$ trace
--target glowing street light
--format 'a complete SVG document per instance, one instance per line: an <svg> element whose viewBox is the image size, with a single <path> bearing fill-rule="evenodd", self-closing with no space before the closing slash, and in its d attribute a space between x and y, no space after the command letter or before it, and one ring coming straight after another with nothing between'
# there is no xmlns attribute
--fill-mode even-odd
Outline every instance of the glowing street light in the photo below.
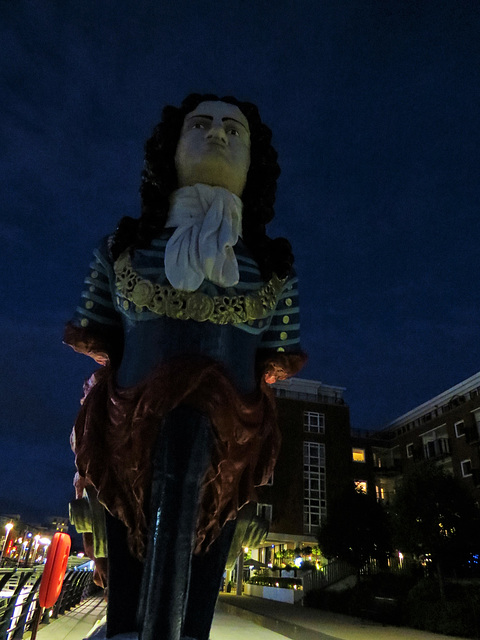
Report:
<svg viewBox="0 0 480 640"><path fill-rule="evenodd" d="M41 562L45 563L46 561L47 550L51 543L51 539L47 537L43 537L39 539L39 543L43 548L43 552Z"/></svg>
<svg viewBox="0 0 480 640"><path fill-rule="evenodd" d="M40 539L41 537L38 533L34 538L33 560L33 564L35 564L37 561L38 550L40 543Z"/></svg>
<svg viewBox="0 0 480 640"><path fill-rule="evenodd" d="M14 525L11 521L5 525L5 536L4 543L2 549L1 559L0 562L3 562L6 547L10 532Z"/></svg>

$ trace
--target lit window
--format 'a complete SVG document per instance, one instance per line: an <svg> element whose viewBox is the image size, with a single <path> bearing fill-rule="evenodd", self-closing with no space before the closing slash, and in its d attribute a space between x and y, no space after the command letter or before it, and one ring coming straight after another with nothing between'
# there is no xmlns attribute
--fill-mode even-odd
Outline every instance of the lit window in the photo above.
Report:
<svg viewBox="0 0 480 640"><path fill-rule="evenodd" d="M407 458L413 458L414 456L414 444L412 443L410 443L406 445L406 452Z"/></svg>
<svg viewBox="0 0 480 640"><path fill-rule="evenodd" d="M459 438L465 435L465 427L463 419L462 421L456 422L454 426L455 428L455 433L457 438Z"/></svg>
<svg viewBox="0 0 480 640"><path fill-rule="evenodd" d="M363 449L358 448L354 448L352 449L353 461L356 462L360 462L364 463L365 461L365 450Z"/></svg>
<svg viewBox="0 0 480 640"><path fill-rule="evenodd" d="M377 500L380 501L384 501L385 499L385 490L384 488L380 486L376 486L376 492Z"/></svg>
<svg viewBox="0 0 480 640"><path fill-rule="evenodd" d="M367 482L365 481L354 481L355 490L360 493L367 493Z"/></svg>
<svg viewBox="0 0 480 640"><path fill-rule="evenodd" d="M472 475L472 467L470 458L465 460L461 461L462 476L467 477Z"/></svg>
<svg viewBox="0 0 480 640"><path fill-rule="evenodd" d="M309 411L304 411L304 430L308 432L314 433L318 433L323 434L325 431L325 415L321 413L317 412Z"/></svg>

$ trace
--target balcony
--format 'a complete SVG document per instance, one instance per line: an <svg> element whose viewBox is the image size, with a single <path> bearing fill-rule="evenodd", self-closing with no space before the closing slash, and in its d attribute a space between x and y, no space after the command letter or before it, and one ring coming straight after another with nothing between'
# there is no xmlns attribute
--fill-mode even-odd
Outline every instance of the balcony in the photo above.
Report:
<svg viewBox="0 0 480 640"><path fill-rule="evenodd" d="M450 455L450 443L448 437L442 437L424 443L423 445L424 457L427 459L435 459L449 457Z"/></svg>
<svg viewBox="0 0 480 640"><path fill-rule="evenodd" d="M396 459L386 463L382 460L382 466L375 466L374 469L375 476L382 477L394 477L398 475L402 472L403 466L402 460Z"/></svg>

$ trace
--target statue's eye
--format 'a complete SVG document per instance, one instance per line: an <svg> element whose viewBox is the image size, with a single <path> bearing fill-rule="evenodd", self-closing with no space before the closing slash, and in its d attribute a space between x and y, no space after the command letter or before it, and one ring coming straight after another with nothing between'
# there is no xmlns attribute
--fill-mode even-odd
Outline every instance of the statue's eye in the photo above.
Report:
<svg viewBox="0 0 480 640"><path fill-rule="evenodd" d="M229 128L228 130L227 128L227 133L234 136L239 136L239 131L237 129L233 128Z"/></svg>
<svg viewBox="0 0 480 640"><path fill-rule="evenodd" d="M192 124L192 128L195 129L204 129L205 127L204 123L200 122L195 122Z"/></svg>

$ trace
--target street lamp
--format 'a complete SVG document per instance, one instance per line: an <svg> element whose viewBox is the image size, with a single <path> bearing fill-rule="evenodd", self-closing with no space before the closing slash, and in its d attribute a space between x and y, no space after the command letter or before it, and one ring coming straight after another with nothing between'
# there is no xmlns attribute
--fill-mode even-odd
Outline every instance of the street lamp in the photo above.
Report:
<svg viewBox="0 0 480 640"><path fill-rule="evenodd" d="M44 538L40 538L39 542L40 544L43 548L43 553L42 562L45 563L46 559L47 550L51 543L51 539L47 537L42 537Z"/></svg>
<svg viewBox="0 0 480 640"><path fill-rule="evenodd" d="M37 534L34 539L34 544L33 559L33 563L34 565L37 561L38 549L40 544L40 540L41 536L38 534Z"/></svg>
<svg viewBox="0 0 480 640"><path fill-rule="evenodd" d="M19 568L23 557L24 562L24 566L25 564L26 550L29 544L28 540L23 540L19 548L19 552L17 566Z"/></svg>
<svg viewBox="0 0 480 640"><path fill-rule="evenodd" d="M2 552L0 561L0 565L3 564L4 556L10 532L14 525L11 521L5 525L5 538L4 543L2 548Z"/></svg>

